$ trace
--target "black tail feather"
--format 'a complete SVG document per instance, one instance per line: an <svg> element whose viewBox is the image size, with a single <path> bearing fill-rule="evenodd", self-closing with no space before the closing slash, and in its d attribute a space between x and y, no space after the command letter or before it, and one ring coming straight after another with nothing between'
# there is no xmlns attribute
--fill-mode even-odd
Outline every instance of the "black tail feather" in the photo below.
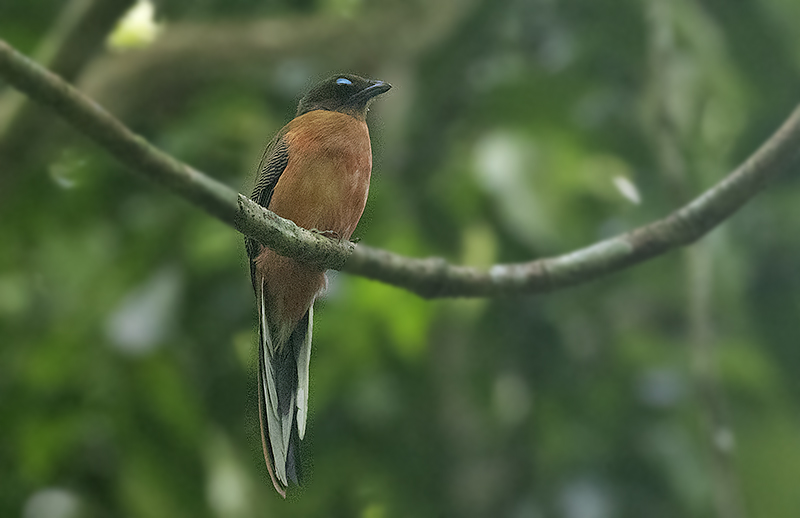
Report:
<svg viewBox="0 0 800 518"><path fill-rule="evenodd" d="M302 475L300 451L300 437L298 427L298 419L302 419L304 426L307 409L307 382L308 360L312 311L310 310L298 324L285 344L275 344L276 353L271 355L264 345L263 330L259 349L259 370L258 375L259 407L264 455L273 484L278 492L284 497L289 483L298 485L302 483ZM282 466L276 466L276 457L273 449L281 446L286 435L280 432L276 435L269 428L269 419L277 419L280 423L280 428L288 427L289 433L286 455L279 457L286 463ZM266 390L266 377L272 373L277 402L277 417L272 417L267 414L273 411L271 397ZM304 370L305 374L302 399L298 397L298 387L301 380L299 373ZM303 408L302 414L298 416L300 404ZM285 473L285 478L278 474Z"/></svg>

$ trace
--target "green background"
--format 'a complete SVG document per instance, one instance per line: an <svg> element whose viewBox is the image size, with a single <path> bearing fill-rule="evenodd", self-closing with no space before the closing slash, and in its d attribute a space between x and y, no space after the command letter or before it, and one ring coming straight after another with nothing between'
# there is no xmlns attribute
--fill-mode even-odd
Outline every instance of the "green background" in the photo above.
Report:
<svg viewBox="0 0 800 518"><path fill-rule="evenodd" d="M305 486L282 501L271 487L261 456L255 393L255 311L241 235L184 202L127 173L94 145L42 110L38 129L0 157L0 516L43 517L261 517L265 516L590 518L643 517L796 518L800 512L800 238L800 185L793 169L698 245L585 285L543 296L427 301L399 289L333 272L328 293L316 303ZM372 246L414 256L440 255L456 263L484 266L563 253L661 217L717 181L758 147L793 109L800 91L800 4L793 0L445 0L163 1L155 9L161 32L151 44L129 49L99 48L77 79L79 86L157 146L245 193L265 142L290 118L304 89L329 74L347 70L393 83L369 114L375 166L369 203L355 236ZM0 4L0 37L31 55L53 25L65 1L9 1ZM615 185L623 177L637 186L641 203L629 201Z"/></svg>

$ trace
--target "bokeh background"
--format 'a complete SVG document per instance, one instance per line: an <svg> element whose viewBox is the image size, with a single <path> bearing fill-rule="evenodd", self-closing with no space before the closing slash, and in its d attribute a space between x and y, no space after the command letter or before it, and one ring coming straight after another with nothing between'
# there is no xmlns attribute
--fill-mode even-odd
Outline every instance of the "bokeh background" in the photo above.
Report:
<svg viewBox="0 0 800 518"><path fill-rule="evenodd" d="M255 398L255 314L241 236L192 206L127 173L102 151L47 112L26 104L0 84L0 516L32 518L123 517L327 517L692 518L797 517L800 510L800 187L795 169L697 245L589 284L544 296L426 301L399 289L343 274L331 274L329 293L317 303L305 486L283 502L273 491L261 457ZM439 255L458 263L480 266L560 254L662 216L715 182L758 147L793 109L800 90L800 4L794 0L271 0L166 0L138 7L120 24L132 0L4 0L0 5L0 37L59 71L140 134L170 153L245 193L265 142L292 116L302 91L333 72L349 71L390 81L395 87L370 112L375 168L368 208L355 236L374 246L414 256Z"/></svg>

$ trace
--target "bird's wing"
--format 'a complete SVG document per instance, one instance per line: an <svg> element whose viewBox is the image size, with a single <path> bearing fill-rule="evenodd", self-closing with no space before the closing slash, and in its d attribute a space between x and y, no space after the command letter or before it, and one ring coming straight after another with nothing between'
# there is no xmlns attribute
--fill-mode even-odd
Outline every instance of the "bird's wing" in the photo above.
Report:
<svg viewBox="0 0 800 518"><path fill-rule="evenodd" d="M259 163L257 177L254 189L251 198L258 203L265 207L268 207L274 188L283 172L286 168L289 158L289 149L284 130L278 133L268 145L265 150Z"/></svg>
<svg viewBox="0 0 800 518"><path fill-rule="evenodd" d="M269 206L274 189L280 177L285 170L289 160L289 148L285 136L285 129L276 135L266 148L261 158L257 171L255 185L250 197L255 202L266 208ZM254 291L258 291L256 284L256 279L253 261L261 251L261 247L258 242L250 238L245 238L245 244L251 264L250 268Z"/></svg>

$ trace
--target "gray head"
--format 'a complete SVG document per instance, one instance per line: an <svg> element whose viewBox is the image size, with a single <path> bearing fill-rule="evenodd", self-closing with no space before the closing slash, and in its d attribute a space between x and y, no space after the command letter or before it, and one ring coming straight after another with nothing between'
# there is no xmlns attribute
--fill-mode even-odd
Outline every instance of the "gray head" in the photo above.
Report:
<svg viewBox="0 0 800 518"><path fill-rule="evenodd" d="M382 81L366 79L353 74L338 74L329 78L312 88L300 101L297 112L297 116L316 110L336 111L348 114L364 121L370 103L375 97L389 90L391 85Z"/></svg>

